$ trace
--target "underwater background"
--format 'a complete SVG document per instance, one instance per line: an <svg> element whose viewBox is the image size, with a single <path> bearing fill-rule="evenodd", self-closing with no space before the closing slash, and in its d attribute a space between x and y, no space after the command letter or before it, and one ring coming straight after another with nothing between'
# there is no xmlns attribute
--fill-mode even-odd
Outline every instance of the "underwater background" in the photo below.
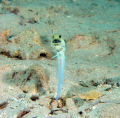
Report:
<svg viewBox="0 0 120 118"><path fill-rule="evenodd" d="M120 118L120 0L0 0L0 118ZM65 68L63 69L60 64L58 64L59 59L55 57L56 53L51 46L51 42L54 38L53 36L61 38L65 41ZM64 73L64 85L61 85L61 93L59 99L55 100L58 84L57 73L60 68Z"/></svg>

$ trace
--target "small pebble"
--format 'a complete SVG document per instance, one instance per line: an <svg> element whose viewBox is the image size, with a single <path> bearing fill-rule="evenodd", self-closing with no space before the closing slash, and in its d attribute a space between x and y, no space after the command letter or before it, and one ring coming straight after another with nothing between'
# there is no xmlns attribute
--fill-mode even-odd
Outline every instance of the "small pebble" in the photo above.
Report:
<svg viewBox="0 0 120 118"><path fill-rule="evenodd" d="M26 95L24 94L19 94L18 97L18 99L25 98Z"/></svg>

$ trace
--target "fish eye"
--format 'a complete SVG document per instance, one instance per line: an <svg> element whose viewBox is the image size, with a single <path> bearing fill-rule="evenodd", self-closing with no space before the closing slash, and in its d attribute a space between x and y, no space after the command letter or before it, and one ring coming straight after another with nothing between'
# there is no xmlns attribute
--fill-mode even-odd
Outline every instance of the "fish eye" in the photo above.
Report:
<svg viewBox="0 0 120 118"><path fill-rule="evenodd" d="M57 39L54 39L52 43L60 43L61 41Z"/></svg>
<svg viewBox="0 0 120 118"><path fill-rule="evenodd" d="M59 38L61 38L61 35L59 35Z"/></svg>

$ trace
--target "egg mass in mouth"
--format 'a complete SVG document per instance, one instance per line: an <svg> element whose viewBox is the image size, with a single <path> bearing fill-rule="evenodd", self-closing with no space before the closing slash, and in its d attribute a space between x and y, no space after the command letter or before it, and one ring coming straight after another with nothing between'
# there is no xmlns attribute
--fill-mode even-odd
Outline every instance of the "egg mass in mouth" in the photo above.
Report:
<svg viewBox="0 0 120 118"><path fill-rule="evenodd" d="M52 43L60 43L61 41L57 39L54 39Z"/></svg>

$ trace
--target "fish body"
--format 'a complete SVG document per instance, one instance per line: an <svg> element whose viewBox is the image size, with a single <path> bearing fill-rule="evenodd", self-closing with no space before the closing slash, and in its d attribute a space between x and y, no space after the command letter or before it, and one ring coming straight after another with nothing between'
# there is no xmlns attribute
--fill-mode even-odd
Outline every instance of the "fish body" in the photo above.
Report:
<svg viewBox="0 0 120 118"><path fill-rule="evenodd" d="M56 99L57 101L60 97L61 91L61 84L64 84L64 74L65 60L65 42L61 37L61 35L55 35L54 34L53 39L51 42L51 47L55 50L57 54L53 57L51 58L57 57L57 61L58 65L57 70L58 86L57 94Z"/></svg>

